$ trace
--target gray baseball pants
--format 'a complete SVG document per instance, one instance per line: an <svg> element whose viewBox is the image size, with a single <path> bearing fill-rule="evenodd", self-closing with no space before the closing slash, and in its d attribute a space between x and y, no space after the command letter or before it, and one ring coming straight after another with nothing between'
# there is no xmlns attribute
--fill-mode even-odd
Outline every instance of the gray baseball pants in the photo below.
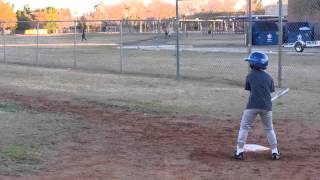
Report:
<svg viewBox="0 0 320 180"><path fill-rule="evenodd" d="M275 132L273 128L272 115L272 111L263 110L259 109L245 109L243 113L242 119L240 124L240 128L238 138L238 144L239 148L243 148L246 143L246 142L250 128L251 128L252 124L258 115L262 118L261 119L264 129L266 135L269 143L272 149L276 148L277 146L277 141Z"/></svg>

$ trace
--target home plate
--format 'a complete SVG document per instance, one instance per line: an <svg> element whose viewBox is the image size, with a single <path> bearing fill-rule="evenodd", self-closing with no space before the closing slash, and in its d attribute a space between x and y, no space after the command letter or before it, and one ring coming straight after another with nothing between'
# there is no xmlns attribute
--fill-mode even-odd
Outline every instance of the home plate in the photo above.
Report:
<svg viewBox="0 0 320 180"><path fill-rule="evenodd" d="M270 148L260 145L254 144L245 144L244 149L246 152L254 152L265 151L270 150Z"/></svg>

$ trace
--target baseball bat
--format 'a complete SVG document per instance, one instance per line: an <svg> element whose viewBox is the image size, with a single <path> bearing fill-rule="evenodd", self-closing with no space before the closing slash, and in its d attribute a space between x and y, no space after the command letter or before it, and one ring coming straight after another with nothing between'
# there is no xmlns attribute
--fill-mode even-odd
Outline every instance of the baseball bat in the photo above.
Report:
<svg viewBox="0 0 320 180"><path fill-rule="evenodd" d="M290 89L288 88L285 89L277 93L272 97L271 101L273 101L284 95L288 93Z"/></svg>

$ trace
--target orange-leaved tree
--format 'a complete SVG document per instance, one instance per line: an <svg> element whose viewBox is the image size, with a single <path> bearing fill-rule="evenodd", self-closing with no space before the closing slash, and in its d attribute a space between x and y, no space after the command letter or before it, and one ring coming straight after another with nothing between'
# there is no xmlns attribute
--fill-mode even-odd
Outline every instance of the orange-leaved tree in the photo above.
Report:
<svg viewBox="0 0 320 180"><path fill-rule="evenodd" d="M165 19L175 17L175 5L161 1L162 0L152 0L148 6L147 7L147 12L148 12L146 16L149 18L161 19Z"/></svg>
<svg viewBox="0 0 320 180"><path fill-rule="evenodd" d="M5 3L1 0L0 1L0 22L7 22L5 23L1 23L1 27L5 28L6 29L14 29L16 26L16 20L17 22L16 14L13 9L13 8L10 4L6 3Z"/></svg>
<svg viewBox="0 0 320 180"><path fill-rule="evenodd" d="M48 7L46 8L38 9L34 11L34 18L35 20L44 21L48 21L41 23L41 24L40 28L44 28L48 30L49 33L55 33L58 28L58 23L54 21L60 20L59 19L59 13L57 9L53 7Z"/></svg>
<svg viewBox="0 0 320 180"><path fill-rule="evenodd" d="M73 26L74 24L70 9L66 8L62 8L58 10L59 20L61 21L65 21L67 22L62 22L58 23L59 27L59 29L69 28Z"/></svg>

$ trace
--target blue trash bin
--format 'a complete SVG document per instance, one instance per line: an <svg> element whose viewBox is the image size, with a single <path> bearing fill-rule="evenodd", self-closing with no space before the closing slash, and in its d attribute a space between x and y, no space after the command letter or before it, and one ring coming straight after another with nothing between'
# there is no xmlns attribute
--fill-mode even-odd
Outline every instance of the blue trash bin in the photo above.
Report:
<svg viewBox="0 0 320 180"><path fill-rule="evenodd" d="M277 31L278 33L278 27L276 23L272 21L257 21L252 23L252 44L255 45L277 45L278 43L278 36Z"/></svg>
<svg viewBox="0 0 320 180"><path fill-rule="evenodd" d="M314 41L314 29L309 22L289 22L284 25L283 37L284 43L294 43L297 41Z"/></svg>

